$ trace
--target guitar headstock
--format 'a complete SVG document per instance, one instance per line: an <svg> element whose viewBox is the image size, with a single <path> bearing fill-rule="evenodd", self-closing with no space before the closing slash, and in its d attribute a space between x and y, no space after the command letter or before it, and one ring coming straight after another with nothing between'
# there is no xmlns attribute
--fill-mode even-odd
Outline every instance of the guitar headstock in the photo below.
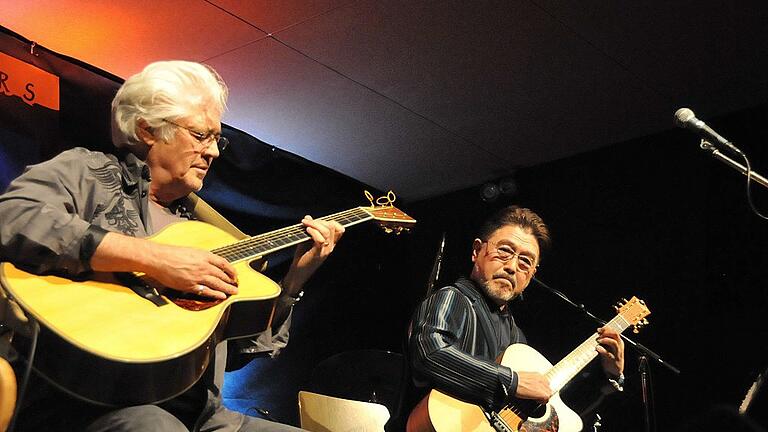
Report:
<svg viewBox="0 0 768 432"><path fill-rule="evenodd" d="M630 300L622 299L622 303L619 303L616 307L616 312L634 327L634 333L638 333L640 328L649 323L647 319L644 319L651 313L644 301L637 298L634 295Z"/></svg>
<svg viewBox="0 0 768 432"><path fill-rule="evenodd" d="M362 207L360 208L369 214L372 218L378 222L385 232L399 234L410 229L411 226L416 223L416 220L412 218L394 206L383 207Z"/></svg>
<svg viewBox="0 0 768 432"><path fill-rule="evenodd" d="M394 233L398 235L403 232L409 230L412 225L416 223L416 220L412 218L402 211L392 205L396 198L394 192L390 191L384 196L374 200L370 192L365 191L365 195L371 203L371 207L359 207L364 211L370 215L375 220L376 220L386 233Z"/></svg>

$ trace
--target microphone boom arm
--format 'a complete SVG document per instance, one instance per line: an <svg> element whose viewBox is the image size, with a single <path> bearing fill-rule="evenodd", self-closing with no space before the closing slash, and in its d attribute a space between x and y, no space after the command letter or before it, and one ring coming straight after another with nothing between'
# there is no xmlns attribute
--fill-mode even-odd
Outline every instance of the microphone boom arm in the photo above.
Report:
<svg viewBox="0 0 768 432"><path fill-rule="evenodd" d="M571 300L562 292L548 285L535 277L534 276L531 280L538 285L544 288L545 290L559 298L571 306L579 310L589 318L595 321L601 325L605 325L606 321L597 317L587 310L584 304L577 304ZM631 346L641 353L641 355L645 355L653 359L660 364L676 374L682 373L679 369L662 359L658 354L641 344L633 340L621 332L619 335L629 346Z"/></svg>
<svg viewBox="0 0 768 432"><path fill-rule="evenodd" d="M702 139L700 146L701 150L710 151L712 156L716 159L722 162L746 176L748 171L746 167L727 156L717 149L717 147L706 140ZM752 170L749 175L751 180L753 180L768 189L768 180L764 177Z"/></svg>

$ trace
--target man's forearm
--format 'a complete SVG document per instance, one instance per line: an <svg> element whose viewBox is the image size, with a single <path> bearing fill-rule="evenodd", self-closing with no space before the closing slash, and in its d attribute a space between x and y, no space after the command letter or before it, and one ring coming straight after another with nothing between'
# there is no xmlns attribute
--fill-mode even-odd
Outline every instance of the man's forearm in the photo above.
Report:
<svg viewBox="0 0 768 432"><path fill-rule="evenodd" d="M91 258L90 264L93 271L116 272L125 272L129 271L148 272L152 263L156 261L153 256L156 245L146 239L136 238L117 233L111 232L106 234L97 247Z"/></svg>

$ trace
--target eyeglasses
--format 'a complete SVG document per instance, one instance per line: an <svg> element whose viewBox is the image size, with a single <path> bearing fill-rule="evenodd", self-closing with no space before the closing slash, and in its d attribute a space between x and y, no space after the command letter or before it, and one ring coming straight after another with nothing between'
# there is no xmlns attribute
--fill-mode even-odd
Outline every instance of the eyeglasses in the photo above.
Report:
<svg viewBox="0 0 768 432"><path fill-rule="evenodd" d="M207 133L203 133L182 125L176 123L167 119L161 119L165 122L180 128L184 129L203 146L199 151L204 151L210 147L215 142L220 150L224 150L229 144L229 140L223 136L209 132Z"/></svg>
<svg viewBox="0 0 768 432"><path fill-rule="evenodd" d="M505 244L499 245L488 241L489 251L491 250L490 247L493 247L495 251L497 259L504 263L508 262L516 257L517 257L517 270L523 273L529 273L537 267L535 263L535 258L533 258L515 251L511 246Z"/></svg>

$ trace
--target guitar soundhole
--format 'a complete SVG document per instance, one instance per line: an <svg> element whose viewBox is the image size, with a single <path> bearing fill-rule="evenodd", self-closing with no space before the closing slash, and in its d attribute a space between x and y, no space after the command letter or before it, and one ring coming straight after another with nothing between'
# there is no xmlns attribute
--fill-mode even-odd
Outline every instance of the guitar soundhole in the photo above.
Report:
<svg viewBox="0 0 768 432"><path fill-rule="evenodd" d="M529 418L539 418L545 415L546 413L546 408L547 408L545 404L536 404L529 412Z"/></svg>
<svg viewBox="0 0 768 432"><path fill-rule="evenodd" d="M517 399L513 405L518 413L524 418L538 418L544 416L546 413L547 405L538 402L533 400L525 399Z"/></svg>
<svg viewBox="0 0 768 432"><path fill-rule="evenodd" d="M223 302L223 300L204 297L189 293L184 293L170 289L166 289L163 294L172 302L181 308L192 311L201 311L215 306Z"/></svg>

